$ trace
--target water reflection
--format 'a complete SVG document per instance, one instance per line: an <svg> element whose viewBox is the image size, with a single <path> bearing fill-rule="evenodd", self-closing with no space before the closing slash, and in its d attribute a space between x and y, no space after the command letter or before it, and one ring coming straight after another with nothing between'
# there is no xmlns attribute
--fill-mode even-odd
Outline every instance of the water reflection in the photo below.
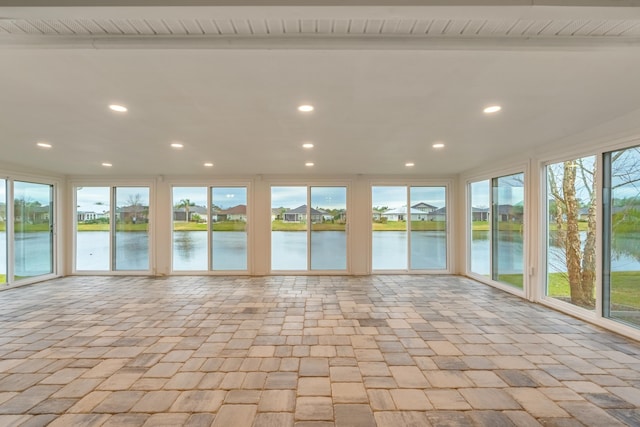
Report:
<svg viewBox="0 0 640 427"><path fill-rule="evenodd" d="M173 254L175 270L206 270L207 239L206 232L174 232L176 243ZM104 270L103 260L108 256L108 232L78 232L77 237L77 246L82 249L77 251L77 266L82 266L84 270ZM612 271L640 271L640 240L632 234L627 236L618 235L613 248ZM246 232L224 232L217 235L225 235L227 243L220 242L219 250L213 252L224 266L246 267ZM381 270L386 266L390 268L401 268L403 260L406 269L406 253L402 253L402 248L406 248L406 232L373 232L373 238L398 248L398 251L386 252L385 256L374 253L374 265ZM302 270L306 268L306 250L301 250L303 243L290 245L292 238L306 239L306 233L273 232L272 237L276 249L284 252L283 260L292 261L279 267L302 266ZM128 256L121 259L122 268L129 270L146 270L148 238L146 233L126 233L129 241L118 239L119 244L128 243ZM472 243L472 271L479 274L488 274L490 265L489 260L489 231L473 231L474 239ZM49 233L44 232L29 233L29 255L41 260L50 248ZM549 257L554 260L550 273L567 271L563 262L563 248L552 245L549 249ZM426 234L422 236L426 247L437 248L444 236ZM6 232L0 232L0 259L6 259ZM346 241L318 231L316 243L325 235L333 241L329 246L334 247L335 241ZM336 248L336 260L326 260L331 265L339 265L337 258L344 259L342 251L347 249ZM6 274L6 264L0 261L0 274ZM437 252L435 260L440 259L439 265L443 265L443 260ZM48 266L44 265L38 271L47 272ZM333 251L325 251L328 257ZM224 258L225 253L229 254L228 258Z"/></svg>

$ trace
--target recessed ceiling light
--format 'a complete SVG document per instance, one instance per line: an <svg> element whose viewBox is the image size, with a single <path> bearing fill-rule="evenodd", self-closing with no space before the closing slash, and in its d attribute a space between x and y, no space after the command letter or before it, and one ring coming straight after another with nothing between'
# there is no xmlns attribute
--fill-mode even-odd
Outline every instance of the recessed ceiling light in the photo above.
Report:
<svg viewBox="0 0 640 427"><path fill-rule="evenodd" d="M412 162L408 162L406 163L405 164L406 167L412 167L416 165Z"/></svg>
<svg viewBox="0 0 640 427"><path fill-rule="evenodd" d="M312 143L305 143L301 146L304 148L309 149L314 147L314 144Z"/></svg>
<svg viewBox="0 0 640 427"><path fill-rule="evenodd" d="M208 167L213 167L213 163L209 162L207 162L203 164L205 165L203 166Z"/></svg>
<svg viewBox="0 0 640 427"><path fill-rule="evenodd" d="M437 149L442 148L444 148L445 144L443 143L434 143L432 146L432 147Z"/></svg>
<svg viewBox="0 0 640 427"><path fill-rule="evenodd" d="M181 143L176 142L172 143L171 142L171 147L174 148L179 149L184 147L185 146Z"/></svg>
<svg viewBox="0 0 640 427"><path fill-rule="evenodd" d="M312 162L307 162L306 161L305 166L310 167L314 166L314 163Z"/></svg>
<svg viewBox="0 0 640 427"><path fill-rule="evenodd" d="M107 162L103 162L102 165L102 166L107 167L112 167L112 164Z"/></svg>
<svg viewBox="0 0 640 427"><path fill-rule="evenodd" d="M314 110L314 107L311 105L300 105L298 108L299 111L304 112L310 112Z"/></svg>
<svg viewBox="0 0 640 427"><path fill-rule="evenodd" d="M52 148L52 145L48 143L44 142L38 142L37 145L39 147L49 149L47 148Z"/></svg>
<svg viewBox="0 0 640 427"><path fill-rule="evenodd" d="M489 114L498 112L501 110L501 106L497 105L494 105L484 108L483 112Z"/></svg>
<svg viewBox="0 0 640 427"><path fill-rule="evenodd" d="M109 109L116 112L126 112L129 110L124 106L116 104L111 104L110 106L109 104Z"/></svg>

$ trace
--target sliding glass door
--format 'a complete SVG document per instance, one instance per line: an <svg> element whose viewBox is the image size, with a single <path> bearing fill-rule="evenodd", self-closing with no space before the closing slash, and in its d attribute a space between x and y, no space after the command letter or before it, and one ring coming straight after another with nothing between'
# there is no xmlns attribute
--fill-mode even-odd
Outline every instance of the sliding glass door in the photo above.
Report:
<svg viewBox="0 0 640 427"><path fill-rule="evenodd" d="M8 245L7 234L7 196L6 192L7 188L7 183L5 179L0 179L0 285L7 283L7 270L8 250L7 243Z"/></svg>
<svg viewBox="0 0 640 427"><path fill-rule="evenodd" d="M469 184L470 214L470 235L469 258L470 271L475 274L491 278L491 229L490 225L491 199L490 194L491 184L490 180L484 180Z"/></svg>
<svg viewBox="0 0 640 427"><path fill-rule="evenodd" d="M13 190L14 201L13 236L14 279L16 280L53 273L53 185L28 182L14 181Z"/></svg>
<svg viewBox="0 0 640 427"><path fill-rule="evenodd" d="M640 328L640 146L604 154L604 193L609 195L602 200L604 205L603 302L604 316Z"/></svg>
<svg viewBox="0 0 640 427"><path fill-rule="evenodd" d="M492 279L507 284L523 290L524 276L524 174L519 173L492 179L492 220L491 224L492 234Z"/></svg>
<svg viewBox="0 0 640 427"><path fill-rule="evenodd" d="M472 274L488 277L495 281L520 289L524 289L524 236L525 190L523 173L518 173L469 183L469 244L468 248L469 269Z"/></svg>

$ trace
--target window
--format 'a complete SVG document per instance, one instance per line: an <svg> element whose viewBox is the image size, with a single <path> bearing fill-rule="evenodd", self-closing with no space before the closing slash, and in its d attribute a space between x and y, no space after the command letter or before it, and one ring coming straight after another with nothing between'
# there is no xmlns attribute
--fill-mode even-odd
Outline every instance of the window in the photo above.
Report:
<svg viewBox="0 0 640 427"><path fill-rule="evenodd" d="M346 270L347 252L346 223L346 187L310 187L311 206L310 211L311 224L310 243L311 270Z"/></svg>
<svg viewBox="0 0 640 427"><path fill-rule="evenodd" d="M247 270L247 191L246 187L212 187L211 192L211 206L212 218L216 217L211 226L211 246L212 270Z"/></svg>
<svg viewBox="0 0 640 427"><path fill-rule="evenodd" d="M523 290L524 282L524 217L525 207L524 176L523 172L510 175L469 183L469 268L472 274L489 277L493 280Z"/></svg>
<svg viewBox="0 0 640 427"><path fill-rule="evenodd" d="M207 187L173 187L173 207L172 212L173 236L173 251L172 258L174 271L196 271L208 269L208 235Z"/></svg>
<svg viewBox="0 0 640 427"><path fill-rule="evenodd" d="M149 187L115 187L116 216L114 237L115 258L115 270L123 270L140 271L149 270Z"/></svg>
<svg viewBox="0 0 640 427"><path fill-rule="evenodd" d="M491 214L490 189L490 180L470 183L471 226L470 257L470 269L473 273L484 276L490 277L491 269L491 241L490 236L491 232L490 221Z"/></svg>
<svg viewBox="0 0 640 427"><path fill-rule="evenodd" d="M603 298L603 316L640 328L640 146L604 154L604 194L609 196L603 198L604 211Z"/></svg>
<svg viewBox="0 0 640 427"><path fill-rule="evenodd" d="M440 186L372 186L372 270L445 270L447 266L447 230L446 187Z"/></svg>
<svg viewBox="0 0 640 427"><path fill-rule="evenodd" d="M173 187L173 271L198 271L209 270L224 271L247 270L247 187Z"/></svg>
<svg viewBox="0 0 640 427"><path fill-rule="evenodd" d="M7 218L6 180L0 178L0 284L4 284L7 283Z"/></svg>
<svg viewBox="0 0 640 427"><path fill-rule="evenodd" d="M149 187L76 187L75 192L76 201L75 222L75 271L146 271L150 270L149 253Z"/></svg>
<svg viewBox="0 0 640 427"><path fill-rule="evenodd" d="M77 271L107 271L111 269L111 253L110 248L111 200L109 187L77 187L76 192L76 249L75 266Z"/></svg>
<svg viewBox="0 0 640 427"><path fill-rule="evenodd" d="M521 173L492 179L492 220L491 224L492 234L492 278L497 281L511 285L523 290L524 276L524 247L523 243L524 229L524 174Z"/></svg>
<svg viewBox="0 0 640 427"><path fill-rule="evenodd" d="M553 298L590 310L595 310L596 268L596 193L594 178L596 165L596 156L589 156L551 164L546 167L547 238L546 251L546 295Z"/></svg>
<svg viewBox="0 0 640 427"><path fill-rule="evenodd" d="M13 220L14 232L13 240L14 256L14 276L16 280L53 273L53 185L18 181L14 181L14 216Z"/></svg>
<svg viewBox="0 0 640 427"><path fill-rule="evenodd" d="M271 222L272 226L271 237L271 270L283 270L343 271L347 269L347 238L346 231L347 211L346 201L347 191L345 186L273 186L271 190Z"/></svg>

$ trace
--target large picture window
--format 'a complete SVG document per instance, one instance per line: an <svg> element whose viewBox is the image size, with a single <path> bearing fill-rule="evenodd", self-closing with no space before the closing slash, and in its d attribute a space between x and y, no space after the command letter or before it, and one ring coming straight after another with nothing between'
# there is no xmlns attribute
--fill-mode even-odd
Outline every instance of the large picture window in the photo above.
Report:
<svg viewBox="0 0 640 427"><path fill-rule="evenodd" d="M595 310L596 268L596 200L595 177L596 159L594 155L547 165L546 170L547 236L546 255L546 292L547 296L591 310Z"/></svg>
<svg viewBox="0 0 640 427"><path fill-rule="evenodd" d="M609 197L603 197L604 212L603 295L603 304L604 316L640 328L640 146L604 154L604 193Z"/></svg>
<svg viewBox="0 0 640 427"><path fill-rule="evenodd" d="M273 186L271 190L271 269L275 271L307 270L320 271L343 271L347 269L347 235L346 231L347 215L346 197L347 189L341 186Z"/></svg>
<svg viewBox="0 0 640 427"><path fill-rule="evenodd" d="M247 231L247 187L179 187L175 186L172 193L173 201L172 219L173 223L173 271L243 271L247 270L248 244Z"/></svg>
<svg viewBox="0 0 640 427"><path fill-rule="evenodd" d="M445 270L447 266L447 224L446 187L440 186L372 186L372 270Z"/></svg>

